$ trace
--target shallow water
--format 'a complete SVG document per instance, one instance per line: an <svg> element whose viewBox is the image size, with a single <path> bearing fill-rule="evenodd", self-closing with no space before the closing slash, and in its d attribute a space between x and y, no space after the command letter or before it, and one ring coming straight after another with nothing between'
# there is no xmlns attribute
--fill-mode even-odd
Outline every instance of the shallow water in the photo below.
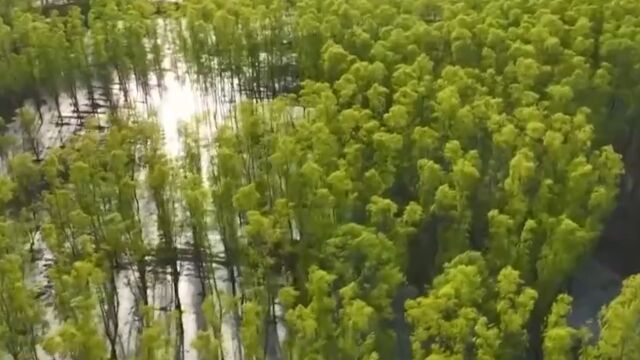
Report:
<svg viewBox="0 0 640 360"><path fill-rule="evenodd" d="M155 89L150 93L145 104L143 93L134 89L130 92L133 102L137 104L140 111L154 114L161 126L165 141L165 152L174 158L181 155L181 142L179 134L180 123L191 121L193 117L205 113L211 113L216 116L215 121L222 122L231 109L232 104L216 104L204 95L197 91L188 79L180 80L172 73L167 73L164 79L162 89ZM181 301L183 311L182 320L184 327L185 360L197 360L197 354L190 346L197 333L197 319L202 299L200 294L201 290L199 281L189 269L189 264L180 261L179 266L181 275L178 285L178 295ZM129 290L123 287L124 295L121 299L121 323L126 325L121 330L122 338L131 338L126 335L136 323L129 321L135 305L133 296ZM173 293L170 286L170 280L167 274L164 281L159 281L153 292L155 308L171 309ZM228 316L223 323L223 349L226 359L237 359L239 348L233 336L233 320ZM202 135L203 155L203 166L206 172L207 158L209 151L209 142L214 134L203 131ZM226 276L226 271L219 267L216 271L217 282L226 288L231 287ZM155 216L155 211L151 203L146 212L146 216ZM187 239L184 235L178 242L180 247L186 245ZM133 345L125 346L127 355L132 355ZM149 224L155 224L155 220L145 222ZM217 242L220 251L222 249L221 243ZM149 229L154 233L156 229Z"/></svg>
<svg viewBox="0 0 640 360"><path fill-rule="evenodd" d="M172 73L166 73L162 88L152 89L145 100L143 93L136 88L129 89L130 102L142 113L155 117L161 126L165 142L165 151L173 158L181 155L181 145L179 130L181 123L191 121L194 116L206 113L208 118L216 123L221 123L232 108L232 103L215 102L198 92L188 79L180 80ZM201 301L199 281L189 269L189 264L180 261L179 266L181 275L178 287L183 310L182 320L184 325L185 360L197 360L197 353L189 347L197 333L197 319ZM133 269L117 273L117 279L119 298L119 328L120 340L119 353L125 358L131 358L135 350L136 336L135 296L132 290L135 277ZM82 124L71 122L56 125L58 115L52 103L41 107L44 117L39 133L44 155L51 149L61 145L77 132L82 131ZM148 295L155 309L172 309L173 296L168 275L159 275L155 280L155 285ZM224 358L233 360L239 358L239 347L234 335L234 320L228 315L222 324ZM35 265L33 281L43 287L47 281L46 271L54 258L41 241L38 246L42 255ZM152 201L148 198L142 200L142 217L145 224L143 231L146 239L157 239L157 230L155 226L155 211ZM206 174L210 145L215 126L202 126L203 166ZM220 286L230 292L230 288L225 269L219 267L216 271L216 278ZM64 115L70 115L74 112L71 99L61 97L61 110ZM52 309L48 305L47 318L51 328L55 328L56 320ZM10 131L19 135L18 123L12 123ZM221 241L213 243L217 250L222 251ZM187 239L183 237L179 241L182 245L186 244ZM41 352L41 360L50 358ZM19 145L14 153L21 151ZM80 99L87 94L79 94ZM217 89L222 93L226 89ZM2 163L2 167L6 169L6 164ZM211 239L216 239L215 233Z"/></svg>

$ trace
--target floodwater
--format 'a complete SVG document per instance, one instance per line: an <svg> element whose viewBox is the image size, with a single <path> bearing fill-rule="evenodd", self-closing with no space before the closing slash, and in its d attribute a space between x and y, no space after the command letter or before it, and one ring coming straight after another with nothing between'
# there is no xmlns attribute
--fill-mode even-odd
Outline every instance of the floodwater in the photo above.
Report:
<svg viewBox="0 0 640 360"><path fill-rule="evenodd" d="M181 124L192 120L194 116L206 114L210 122L202 126L203 168L206 172L215 126L210 123L222 123L234 105L199 92L189 79L180 79L172 72L166 72L162 88L153 88L147 98L133 85L129 90L132 103L138 111L154 116L162 127L165 143L165 151L174 158L181 155L181 144L179 130ZM618 293L621 281L598 267L597 273L602 275L596 279L592 276L595 263L591 260L577 272L571 291L575 300L570 322L577 326L587 323L595 318L600 307ZM197 355L190 345L196 336L199 310L202 299L200 285L188 263L180 262L179 295L183 309L182 320L184 327L185 360L197 360ZM136 330L135 297L132 290L135 274L131 269L117 273L119 308L118 312L120 341L119 353L123 359L133 358L136 345ZM76 132L82 130L81 124L67 123L61 126L56 124L57 114L52 104L42 107L45 118L39 133L44 151L60 146ZM148 297L159 314L173 306L173 293L168 275L158 275ZM239 340L235 337L237 326L232 316L226 315L222 325L222 341L225 360L241 359ZM145 239L158 239L153 202L147 197L143 201L142 215L145 226ZM46 283L46 269L54 260L41 242L38 247L43 255L36 263L34 282L41 284ZM216 278L223 291L231 293L225 268L217 267ZM62 98L62 114L73 114L71 100ZM52 329L56 327L55 315L49 306L47 316ZM217 234L212 233L214 251L222 251L221 241L216 241ZM286 335L282 324L278 324L276 331L280 342ZM215 93L228 95L229 89L222 83ZM408 329L404 329L404 338L407 343L404 347L408 347ZM409 358L409 349L397 358ZM14 122L11 126L11 132L19 133ZM0 159L0 170L5 169L7 165ZM49 359L42 351L39 359ZM180 241L184 244L190 239L183 237ZM168 58L164 67L169 68L170 62ZM233 94L230 98L239 98L238 94ZM403 312L401 302L399 313ZM87 94L79 94L82 99Z"/></svg>
<svg viewBox="0 0 640 360"><path fill-rule="evenodd" d="M181 155L181 142L179 134L181 123L192 121L194 117L209 112L215 113L217 117L216 121L223 121L233 104L215 104L205 95L198 92L188 79L178 79L172 71L164 75L163 89L153 89L145 103L143 94L135 89L131 93L131 97L138 106L139 111L154 114L160 124L163 132L166 153L174 158ZM178 289L183 311L182 319L184 330L185 360L197 360L197 354L190 346L197 333L197 319L202 299L200 284L188 263L180 262L179 267L181 274ZM135 325L135 320L131 315L135 309L134 297L125 281L122 285L127 291L121 300L120 323L125 324L121 330L122 339L134 339L134 336L129 336ZM172 309L173 295L169 274L156 278L157 282L150 297L155 305L155 309ZM223 323L223 349L226 359L239 359L239 347L233 336L233 319L229 317ZM214 134L203 131L203 168L206 169L210 142ZM225 268L218 267L215 272L218 283L230 289L231 284L227 280ZM143 220L144 224L153 225L145 229L150 238L158 238L150 234L157 232L155 219ZM145 216L150 217L156 216L153 205L147 196ZM124 347L126 355L131 356L136 343L130 341ZM130 282L134 275L130 270L125 276ZM183 236L179 241L184 246L188 239ZM216 243L221 247L221 241Z"/></svg>
<svg viewBox="0 0 640 360"><path fill-rule="evenodd" d="M136 88L129 89L130 102L140 113L155 117L161 126L165 142L165 150L170 157L178 157L181 153L181 143L179 132L181 124L190 121L196 116L206 113L208 118L216 123L223 122L234 104L216 101L198 92L188 79L178 79L174 73L166 72L161 88L152 89L145 101L144 95ZM183 311L182 319L184 330L184 360L197 360L197 353L190 346L197 333L197 320L202 299L200 285L188 263L182 262L178 264L180 272L179 293ZM135 279L133 269L117 273L119 308L118 312L120 341L118 353L123 358L132 358L136 347L136 333L135 298L132 290ZM81 124L67 123L62 125L56 124L57 114L52 105L46 105L41 108L45 118L39 133L45 156L49 149L60 146L76 132L81 130ZM155 275L153 287L148 295L158 315L173 308L173 294L169 275ZM239 342L235 336L237 325L229 314L223 321L222 328L224 358L233 360L241 358ZM157 233L154 206L149 196L143 196L141 215L144 226L143 232L145 239L157 239ZM41 241L38 246L42 256L36 263L34 281L42 285L46 283L46 270L53 261L53 257ZM206 171L211 141L215 126L203 126L202 130L203 158L203 167ZM217 267L216 278L222 292L230 292L230 287L225 268ZM61 99L62 114L72 114L71 99ZM47 310L47 317L51 329L55 328L56 319L50 306ZM214 251L222 251L222 244L217 240L217 234L212 233ZM184 245L189 239L184 237L178 241ZM41 352L41 360L50 358ZM219 93L224 93L225 89L218 89ZM18 133L17 129L13 127L12 132Z"/></svg>

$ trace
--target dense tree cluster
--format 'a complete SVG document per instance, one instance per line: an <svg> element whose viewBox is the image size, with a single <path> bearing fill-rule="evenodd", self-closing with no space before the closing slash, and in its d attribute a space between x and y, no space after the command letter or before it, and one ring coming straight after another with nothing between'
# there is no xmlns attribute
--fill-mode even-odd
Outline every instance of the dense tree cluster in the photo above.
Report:
<svg viewBox="0 0 640 360"><path fill-rule="evenodd" d="M94 102L100 88L110 108L108 131L89 118L84 133L44 155L36 133L43 116L24 107L16 112L27 151L7 158L7 173L0 178L0 350L14 360L42 358L42 354L72 360L125 358L121 319L122 279L128 276L134 300L135 359L182 359L188 349L195 349L203 360L230 358L224 344L232 339L241 346L241 359L266 359L274 342L282 359L395 359L402 350L402 325L408 325L412 359L636 359L640 354L640 277L627 278L619 296L601 310L598 335L569 325L572 299L566 292L571 274L592 252L604 222L615 205L623 171L623 157L610 144L626 132L636 136L637 99L640 94L640 3L634 0L354 0L186 0L177 4L143 0L92 0L87 12L72 6L46 14L33 5L0 8L0 97L53 101L60 113L60 99L66 95L78 110L85 95ZM169 70L187 77L217 104L229 93L238 105L226 121L216 123L212 143L207 142L208 116L199 117L180 128L181 154L175 159L165 154L163 135L153 115L136 116L118 105L118 93L127 101L134 86L147 95ZM184 306L179 284L188 267L199 283L197 336L186 344ZM159 312L154 293L160 278L167 279L171 311ZM34 278L39 258L47 253L52 259L44 290ZM404 302L399 293L414 288L418 295ZM3 150L12 140L2 138Z"/></svg>

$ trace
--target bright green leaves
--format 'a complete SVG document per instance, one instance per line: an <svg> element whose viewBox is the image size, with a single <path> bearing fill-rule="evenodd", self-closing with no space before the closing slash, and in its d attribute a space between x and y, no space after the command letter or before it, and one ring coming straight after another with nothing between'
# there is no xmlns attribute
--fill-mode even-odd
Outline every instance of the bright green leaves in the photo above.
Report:
<svg viewBox="0 0 640 360"><path fill-rule="evenodd" d="M611 303L603 308L600 318L600 335L597 343L593 346L588 348L585 359L632 359L640 356L640 337L638 331L637 320L640 315L640 276L634 275L624 281L621 292Z"/></svg>
<svg viewBox="0 0 640 360"><path fill-rule="evenodd" d="M80 358L107 359L107 351L105 342L98 329L96 313L97 307L97 290L104 279L104 274L92 264L88 262L75 262L69 274L63 274L56 271L52 276L54 283L56 298L56 305L58 312L63 318L62 324L48 335L44 341L43 347L47 353L54 355L80 359Z"/></svg>
<svg viewBox="0 0 640 360"><path fill-rule="evenodd" d="M496 288L493 292L487 286L491 280L484 261L480 253L468 252L462 254L444 266L443 273L434 279L433 286L427 294L415 300L408 301L406 305L408 321L415 327L412 337L413 356L417 358L455 357L472 350L481 359L508 359L519 356L526 351L528 344L526 327L537 296L535 291L523 285L518 272L508 267L501 270L497 277ZM496 322L492 324L489 319L495 318ZM471 342L474 346L468 347Z"/></svg>
<svg viewBox="0 0 640 360"><path fill-rule="evenodd" d="M577 224L569 219L564 217L560 217L552 220L549 224L551 231L542 248L540 253L540 257L537 262L538 285L541 296L551 296L559 285L561 280L569 275L571 270L573 270L581 258L592 245L595 236L582 228Z"/></svg>
<svg viewBox="0 0 640 360"><path fill-rule="evenodd" d="M472 151L465 154L459 142L453 140L446 143L443 150L445 164L441 165L431 160L424 159L418 160L417 165L418 180L417 193L420 204L425 210L427 217L436 216L432 219L436 224L440 245L436 263L440 266L462 252L468 250L468 231L471 224L472 213L469 208L469 202L474 196L480 180L478 152ZM429 134L430 130L426 129L424 133ZM444 169L449 169L449 173Z"/></svg>
<svg viewBox="0 0 640 360"><path fill-rule="evenodd" d="M422 207L418 203L414 202L410 202L405 208L402 218L403 222L408 225L414 226L419 224L423 219L425 215Z"/></svg>
<svg viewBox="0 0 640 360"><path fill-rule="evenodd" d="M355 61L355 57L347 52L342 46L330 42L325 45L322 58L323 62L323 68L325 76L329 81L334 81L340 78L349 68Z"/></svg>
<svg viewBox="0 0 640 360"><path fill-rule="evenodd" d="M376 315L375 310L364 302L358 299L353 299L346 297L344 309L339 314L341 321L340 331L338 334L338 346L340 349L343 357L354 359L378 358L375 349Z"/></svg>
<svg viewBox="0 0 640 360"><path fill-rule="evenodd" d="M568 166L567 173L568 177L566 185L567 185L567 191L566 198L569 204L582 205L585 198L590 198L590 194L598 184L597 174L594 170L593 166L582 156L572 160ZM587 216L583 209L580 209L570 205L566 212L574 218L583 218Z"/></svg>
<svg viewBox="0 0 640 360"><path fill-rule="evenodd" d="M387 187L378 173L375 169L369 169L364 175L363 182L362 180L363 185L363 189L364 193L370 197L376 195L381 195L382 193Z"/></svg>
<svg viewBox="0 0 640 360"><path fill-rule="evenodd" d="M141 328L139 352L135 360L168 360L174 357L174 350L172 344L170 330L174 324L175 314L157 314L151 307L143 307L141 310L145 325ZM194 346L198 351L204 346L203 343L209 345L200 333L199 333L194 343L200 346ZM214 359L217 354L213 352L206 354Z"/></svg>
<svg viewBox="0 0 640 360"><path fill-rule="evenodd" d="M14 196L14 191L16 187L15 183L11 181L11 179L6 176L0 176L0 207L4 207Z"/></svg>
<svg viewBox="0 0 640 360"><path fill-rule="evenodd" d="M451 173L451 180L454 185L463 192L468 195L474 192L480 180L479 163L477 152L473 151L466 154L465 158L460 158L454 161ZM447 150L445 147L445 153Z"/></svg>
<svg viewBox="0 0 640 360"><path fill-rule="evenodd" d="M515 70L518 81L527 89L534 88L542 71L539 64L533 59L521 58L517 60L515 66Z"/></svg>
<svg viewBox="0 0 640 360"><path fill-rule="evenodd" d="M310 306L317 315L329 315L335 305L335 301L328 296L330 292L330 288L337 277L316 267L311 267L309 277L306 287L310 298ZM327 323L328 319L324 318L326 319L321 320Z"/></svg>
<svg viewBox="0 0 640 360"><path fill-rule="evenodd" d="M314 359L322 359L322 352L321 348L325 341L317 335L318 325L314 315L309 308L299 306L291 310L287 311L285 317L289 330L293 336L286 340L287 352L292 359L301 359L305 358Z"/></svg>
<svg viewBox="0 0 640 360"><path fill-rule="evenodd" d="M528 345L527 325L535 303L537 298L536 291L525 286L518 272L510 267L505 267L499 273L497 279L497 291L496 310L499 321L499 328L502 336L500 357L505 359L517 357L526 352Z"/></svg>
<svg viewBox="0 0 640 360"><path fill-rule="evenodd" d="M329 343L334 338L335 325L330 319L336 303L330 294L329 289L336 277L315 267L311 268L307 284L307 291L309 295L310 301L308 306L298 305L294 308L288 309L285 315L288 328L292 336L287 339L287 349L292 359L322 359L328 355ZM280 293L287 299L292 299L286 293Z"/></svg>
<svg viewBox="0 0 640 360"><path fill-rule="evenodd" d="M574 98L574 94L571 88L567 86L557 85L552 85L546 90L550 98L550 111L555 112L561 112L565 111L570 110L571 102Z"/></svg>
<svg viewBox="0 0 640 360"><path fill-rule="evenodd" d="M0 179L0 203L8 204L6 216L14 216L13 205L21 208L21 221L37 223L55 260L53 272L59 289L78 285L65 277L78 261L91 264L102 273L101 296L96 303L109 311L114 264L130 263L141 280L152 263L169 270L175 284L179 277L178 254L194 261L208 299L205 312L214 312L212 282L216 281L212 262L225 265L236 296L231 310L242 322L238 324L246 358L262 359L266 319L275 317L275 295L279 291L288 329L287 354L292 359L370 359L392 357L382 351L392 299L407 277L415 287L428 287L428 293L408 305L417 357L446 358L514 359L525 355L528 341L524 325L531 320L541 324L542 311L530 320L531 309L547 309L578 261L589 254L603 222L615 204L623 162L611 147L594 147L611 138L602 131L631 118L638 95L638 5L630 0L609 3L552 1L535 2L351 1L185 1L173 10L161 5L156 14L150 1L92 1L86 26L79 9L48 19L29 12L16 12L0 30L0 93L10 100L36 86L36 97L76 97L92 84L110 85L116 77L124 91L132 78L145 94L154 70L162 79L165 37L171 37L172 60L208 102L231 85L234 100L247 97L218 128L212 147L201 142L200 126L181 128L183 152L176 162L163 154L160 127L116 118L104 136L88 125L86 134L37 165L31 155L19 155L10 160L8 177ZM166 334L182 320L179 310L171 320L145 313L140 358L173 359L176 341ZM67 327L48 342L48 350L63 356L103 358L105 350L78 356L79 343L93 344L88 329L70 320L75 310L66 296L57 302ZM569 306L562 296L552 308L543 347L548 358L563 359L577 334L565 324ZM215 359L222 356L221 314L200 332L193 347ZM39 157L39 117L25 107L17 113L26 148ZM20 296L3 300L23 315L20 299L30 290L11 276L0 274L11 281L3 285ZM3 273L22 266L11 247ZM620 346L619 331L606 320L612 349ZM148 303L146 285L140 284L137 301ZM149 196L153 202L150 216L139 214ZM3 327L1 337L28 347ZM94 285L75 298L90 298L98 288ZM282 91L295 94L273 100ZM47 192L39 196L44 179ZM167 12L167 21L155 21Z"/></svg>
<svg viewBox="0 0 640 360"><path fill-rule="evenodd" d="M506 213L513 217L517 223L524 221L526 215L528 204L526 196L528 190L532 185L535 178L536 163L532 153L526 148L521 150L514 156L509 165L509 175L504 182L504 190L507 196Z"/></svg>
<svg viewBox="0 0 640 360"><path fill-rule="evenodd" d="M372 230L356 224L347 224L338 229L336 236L327 240L324 253L332 273L338 276L339 283L342 287L354 281L357 286L359 297L375 308L380 313L388 313L390 300L396 288L402 281L402 275L396 261L399 255L393 242L382 233L377 233ZM353 258L352 262L346 261Z"/></svg>
<svg viewBox="0 0 640 360"><path fill-rule="evenodd" d="M345 39L345 43L346 47L350 49L354 55L363 60L367 58L371 49L373 45L373 42L370 35L358 27L354 27L346 34Z"/></svg>
<svg viewBox="0 0 640 360"><path fill-rule="evenodd" d="M404 106L400 105L395 105L390 108L388 113L384 115L383 121L388 128L397 132L401 132L404 131L410 120L408 111Z"/></svg>
<svg viewBox="0 0 640 360"><path fill-rule="evenodd" d="M335 83L334 88L338 94L339 104L346 107L353 104L361 104L361 94L358 90L355 78L349 74L343 76Z"/></svg>
<svg viewBox="0 0 640 360"><path fill-rule="evenodd" d="M301 174L307 186L309 186L312 188L316 188L320 185L322 177L324 173L323 169L317 164L313 162L307 162L302 166L301 170Z"/></svg>
<svg viewBox="0 0 640 360"><path fill-rule="evenodd" d="M452 263L446 265L443 273L434 280L433 287L427 295L406 303L406 315L408 320L414 328L411 339L412 343L413 357L420 359L435 355L444 356L452 356L463 353L467 342L473 338L473 330L481 315L476 308L481 305L485 292L486 271L481 256L475 253L467 253L462 255Z"/></svg>
<svg viewBox="0 0 640 360"><path fill-rule="evenodd" d="M339 170L332 173L327 179L328 184L331 188L333 194L337 197L344 198L351 192L353 188L353 184L351 180L347 174L344 170Z"/></svg>
<svg viewBox="0 0 640 360"><path fill-rule="evenodd" d="M0 224L0 275L0 291L3 295L0 299L0 351L15 358L19 358L25 354L34 354L44 327L44 309L36 298L36 292L28 278L29 273L25 272L28 262L28 257L24 250L26 243L26 235L20 228L20 224L10 222Z"/></svg>
<svg viewBox="0 0 640 360"><path fill-rule="evenodd" d="M571 310L571 305L572 301L571 297L566 294L560 294L556 299L552 306L549 314L546 320L546 325L544 333L543 348L544 358L552 360L564 360L571 356L573 347L576 340L578 340L578 331L567 324L567 318Z"/></svg>
<svg viewBox="0 0 640 360"><path fill-rule="evenodd" d="M453 86L449 86L440 91L436 96L435 111L445 123L443 130L448 132L454 119L461 107L461 99L457 89Z"/></svg>
<svg viewBox="0 0 640 360"><path fill-rule="evenodd" d="M421 205L425 208L430 209L434 204L436 191L445 180L445 175L440 165L430 160L423 159L418 161L417 165L419 181L418 194Z"/></svg>
<svg viewBox="0 0 640 360"><path fill-rule="evenodd" d="M374 159L375 168L378 172L386 187L393 185L396 171L399 164L399 157L404 144L402 135L380 131L373 135L373 149L375 150Z"/></svg>
<svg viewBox="0 0 640 360"><path fill-rule="evenodd" d="M309 302L307 306L300 304L294 305L299 295L293 288L283 288L278 295L287 310L285 316L288 332L292 335L285 340L287 354L293 359L323 359L329 357L341 359L366 358L375 358L376 339L379 335L380 321L388 316L388 308L392 294L401 280L401 276L396 268L378 267L384 264L391 266L390 243L385 249L380 246L387 240L355 225L346 225L340 232L344 237L329 240L327 259L335 275L315 267L310 269L307 287ZM347 258L362 258L363 262L356 263L357 269L349 269L343 260ZM341 319L337 322L332 321L333 315ZM337 294L330 290L338 287Z"/></svg>
<svg viewBox="0 0 640 360"><path fill-rule="evenodd" d="M610 173L616 178L620 175L620 159L606 148L595 150L590 149L594 131L587 120L589 112L582 108L574 115L558 113L546 118L545 112L529 107L522 107L515 110L516 121L512 124L492 129L494 152L499 155L490 166L492 172L500 168L507 170L506 176L496 179L500 182L499 191L489 201L491 205L488 215L489 247L488 262L497 268L510 265L520 270L527 281L537 278L541 300L549 304L558 289L552 283L559 281L559 277L568 276L579 259L590 251L598 231L602 212L591 211L590 207L602 200L603 211L608 212L615 196L618 187L603 174ZM562 89L557 87L556 105L565 109L571 98L562 99ZM563 240L557 240L561 232ZM600 162L599 157L608 159ZM557 247L567 245L565 249Z"/></svg>
<svg viewBox="0 0 640 360"><path fill-rule="evenodd" d="M376 114L379 116L385 112L387 107L387 99L390 93L388 89L376 83L372 85L370 89L366 93L367 99L369 104L369 108Z"/></svg>
<svg viewBox="0 0 640 360"><path fill-rule="evenodd" d="M332 173L327 179L328 186L333 196L336 200L336 214L340 221L345 221L352 216L353 206L355 199L357 195L354 191L354 183L350 178L346 171L342 170L339 170Z"/></svg>
<svg viewBox="0 0 640 360"><path fill-rule="evenodd" d="M340 153L339 144L335 135L331 133L328 127L323 123L318 122L312 125L310 129L310 133L313 137L312 150L315 162L322 166L326 169L335 166L337 158Z"/></svg>
<svg viewBox="0 0 640 360"><path fill-rule="evenodd" d="M386 232L390 231L394 221L395 221L395 215L398 209L396 204L392 201L388 199L384 199L377 196L373 196L370 203L367 207L370 222L374 225L381 231Z"/></svg>
<svg viewBox="0 0 640 360"><path fill-rule="evenodd" d="M591 191L587 205L590 212L589 227L593 229L601 229L601 223L614 207L616 194L617 182L623 171L623 164L619 155L613 151L612 146L607 146L595 153L592 160L595 164L595 170L598 175L598 183Z"/></svg>
<svg viewBox="0 0 640 360"><path fill-rule="evenodd" d="M88 335L87 331L96 331L93 329L88 329L84 328L80 325L64 324L57 329L54 335L47 337L43 343L43 347L46 352L53 355L63 356L80 359L86 357L90 357L94 359L108 359L102 339L98 336L94 336ZM82 326L90 325L91 323L86 324L82 324Z"/></svg>
<svg viewBox="0 0 640 360"><path fill-rule="evenodd" d="M263 334L264 330L263 323L264 325L262 310L259 304L250 300L242 305L242 309L243 319L240 331L242 338L243 354L249 359L256 360L264 358L263 342L264 336Z"/></svg>
<svg viewBox="0 0 640 360"><path fill-rule="evenodd" d="M274 237L271 232L272 230L272 225L268 218L266 218L256 211L249 211L247 214L247 219L248 223L246 227L246 232L248 237L261 242L269 243L273 241Z"/></svg>
<svg viewBox="0 0 640 360"><path fill-rule="evenodd" d="M39 169L37 165L34 161L34 157L28 153L20 153L9 160L9 175L14 183L15 185L15 194L21 206L28 207L36 198L36 190L40 177Z"/></svg>
<svg viewBox="0 0 640 360"><path fill-rule="evenodd" d="M207 323L205 329L199 330L191 346L200 354L205 354L209 359L216 360L220 359L222 354L222 340L221 338L222 312L217 310L222 306L213 295L210 295L202 301L202 312Z"/></svg>
<svg viewBox="0 0 640 360"><path fill-rule="evenodd" d="M497 269L507 265L517 263L516 259L519 254L519 250L526 254L528 250L525 246L513 246L518 243L514 236L514 222L512 218L505 214L501 214L498 210L494 209L488 213L488 229L489 233L488 240L488 258L490 262L496 262L492 266Z"/></svg>
<svg viewBox="0 0 640 360"><path fill-rule="evenodd" d="M412 138L414 155L416 158L431 157L435 157L436 153L436 150L439 150L440 142L439 144L440 137L439 133L429 127L415 127L413 131Z"/></svg>
<svg viewBox="0 0 640 360"><path fill-rule="evenodd" d="M256 191L256 185L253 183L239 189L236 194L233 198L233 202L235 207L242 211L257 210L260 198L260 194Z"/></svg>
<svg viewBox="0 0 640 360"><path fill-rule="evenodd" d="M536 140L541 140L544 136L546 132L545 126L542 122L532 121L527 124L526 129L526 133L531 139Z"/></svg>
<svg viewBox="0 0 640 360"><path fill-rule="evenodd" d="M474 343L476 347L476 355L478 360L493 360L498 358L500 351L500 333L498 329L493 326L491 326L486 318L481 318L477 323L474 329L476 336Z"/></svg>

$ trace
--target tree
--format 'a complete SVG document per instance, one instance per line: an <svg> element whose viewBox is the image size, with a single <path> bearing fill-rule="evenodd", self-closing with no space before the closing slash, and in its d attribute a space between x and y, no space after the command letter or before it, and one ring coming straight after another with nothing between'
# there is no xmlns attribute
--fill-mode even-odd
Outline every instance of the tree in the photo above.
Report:
<svg viewBox="0 0 640 360"><path fill-rule="evenodd" d="M174 358L175 351L173 349L175 341L171 340L171 328L175 314L171 314L157 315L153 309L149 308L143 308L144 325L140 337L140 344L137 351L136 360L168 360Z"/></svg>
<svg viewBox="0 0 640 360"><path fill-rule="evenodd" d="M42 344L45 351L50 355L67 357L71 359L84 359L89 357L95 359L107 359L108 355L105 342L98 330L98 324L95 323L97 306L96 297L96 289L102 280L103 274L91 262L80 261L73 263L70 274L63 274L56 272L52 275L56 292L56 298L59 313L62 319L61 325L51 331L46 337Z"/></svg>
<svg viewBox="0 0 640 360"><path fill-rule="evenodd" d="M44 313L43 308L36 298L36 289L28 284L28 274L26 270L29 258L25 252L26 234L22 232L18 224L11 222L3 222L0 226L0 248L2 252L0 259L0 287L3 294L0 298L0 315L2 326L0 326L0 349L14 359L37 359L37 347L44 329Z"/></svg>
<svg viewBox="0 0 640 360"><path fill-rule="evenodd" d="M467 252L460 255L446 265L442 274L434 279L433 287L428 294L417 299L408 301L406 305L408 321L414 326L412 338L413 356L419 358L434 356L447 356L456 357L465 354L475 354L481 358L509 359L526 352L528 347L527 325L537 297L535 290L524 286L518 272L509 267L502 269L496 278L496 289L492 291L487 286L491 282L485 261L479 253Z"/></svg>
<svg viewBox="0 0 640 360"><path fill-rule="evenodd" d="M196 336L191 346L200 354L201 358L208 360L217 360L223 358L222 345L221 343L222 339L221 331L222 319L218 312L216 311L216 307L221 307L222 305L219 300L216 304L216 299L211 296L203 301L202 308L207 324L206 330L200 330Z"/></svg>
<svg viewBox="0 0 640 360"><path fill-rule="evenodd" d="M25 149L31 151L33 155L36 159L39 159L43 150L40 138L40 128L42 125L42 119L38 120L36 114L28 107L22 107L16 113L16 118L20 125L23 136L23 145Z"/></svg>
<svg viewBox="0 0 640 360"><path fill-rule="evenodd" d="M589 346L585 333L566 324L571 302L563 292L578 263L591 256L602 228L619 198L633 199L638 186L632 183L638 148L638 49L640 5L634 0L527 1L281 0L187 0L174 4L146 1L96 0L73 6L37 6L12 0L0 7L0 111L15 114L26 154L11 155L9 135L13 125L0 126L2 157L7 157L7 176L0 178L0 203L5 225L0 284L3 288L0 342L12 355L40 344L54 356L74 358L118 358L121 279L126 274L136 301L137 358L156 359L184 357L185 328L180 284L190 273L198 277L202 289L196 350L222 359L223 319L231 318L232 336L244 358L263 359L272 350L274 327L285 326L284 352L292 359L394 359L394 339L405 315L397 308L405 288L417 288L423 295L406 303L415 358L511 359L525 356L605 358L635 357L633 279L603 313L601 337ZM152 114L133 112L140 91L146 102L167 71L195 86L201 103L216 106L180 128L181 152L175 157L165 151L162 129ZM52 258L51 280L59 326L40 342L42 300L36 299L28 278L32 265L25 255L27 243L34 256L39 234ZM45 102L52 102L62 119L65 99L70 98L84 129L58 149L46 149L40 133L48 128ZM167 272L170 283L172 315L156 313L155 284ZM85 91L94 113L106 102L108 130L81 115Z"/></svg>
<svg viewBox="0 0 640 360"><path fill-rule="evenodd" d="M544 336L543 349L545 359L565 359L572 356L573 349L579 335L578 331L567 324L567 317L571 309L572 298L565 294L560 294L553 304L550 312L548 316Z"/></svg>
<svg viewBox="0 0 640 360"><path fill-rule="evenodd" d="M35 162L34 156L29 153L22 153L15 156L10 159L8 168L10 176L15 186L15 197L18 206L27 211L30 209L33 211L33 207L37 201L37 195L41 185L41 177L38 165Z"/></svg>
<svg viewBox="0 0 640 360"><path fill-rule="evenodd" d="M606 359L631 359L637 357L640 351L640 343L638 339L638 330L637 326L638 310L638 298L637 293L640 288L640 277L634 275L625 280L620 294L608 305L603 308L600 317L600 327L601 331L597 343L587 348L584 357L587 359L593 359L597 358Z"/></svg>

